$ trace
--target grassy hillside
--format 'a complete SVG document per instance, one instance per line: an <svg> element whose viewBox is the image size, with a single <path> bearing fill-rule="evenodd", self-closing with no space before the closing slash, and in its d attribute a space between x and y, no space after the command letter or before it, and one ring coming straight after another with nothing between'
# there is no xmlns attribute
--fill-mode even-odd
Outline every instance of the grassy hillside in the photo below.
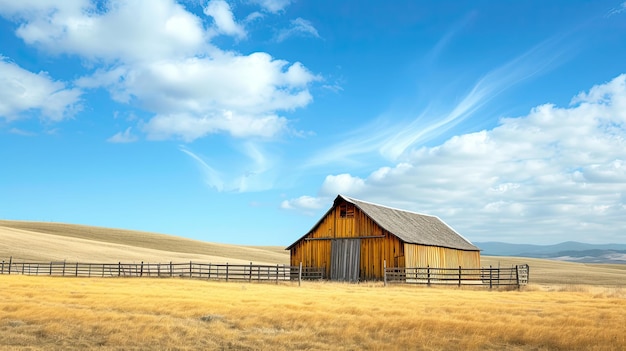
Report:
<svg viewBox="0 0 626 351"><path fill-rule="evenodd" d="M58 223L17 221L0 220L0 260L12 257L17 260L46 261L92 262L105 263L122 261L127 262L184 262L188 261L235 264L252 262L256 264L289 264L289 254L283 247L271 246L244 246L210 243L168 235L126 230ZM526 263L530 265L530 273L531 283L546 284L575 284L614 286L626 286L626 265L618 264L589 264L530 258L490 256L483 256L481 262L482 267L509 267L513 265Z"/></svg>
<svg viewBox="0 0 626 351"><path fill-rule="evenodd" d="M132 262L143 261L147 262L190 261L221 263L232 263L279 264L288 263L289 255L282 247L242 246L204 242L175 236L135 231L69 224L55 223L0 220L0 258L7 258L11 256L17 259L39 261L54 261L63 260L85 262L116 262L121 261Z"/></svg>

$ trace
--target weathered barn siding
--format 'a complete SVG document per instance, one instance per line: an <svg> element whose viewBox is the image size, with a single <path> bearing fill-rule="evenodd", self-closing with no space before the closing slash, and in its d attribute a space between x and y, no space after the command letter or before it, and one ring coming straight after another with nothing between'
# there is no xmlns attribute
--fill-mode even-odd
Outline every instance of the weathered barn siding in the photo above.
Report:
<svg viewBox="0 0 626 351"><path fill-rule="evenodd" d="M440 247L405 243L404 248L406 267L426 267L449 268L456 268L460 266L464 268L480 268L480 251L469 251Z"/></svg>
<svg viewBox="0 0 626 351"><path fill-rule="evenodd" d="M301 261L305 267L325 267L327 277L331 277L331 241L352 238L361 238L361 247L359 263L360 279L376 279L383 276L383 261L386 261L389 267L404 267L404 245L398 238L384 230L352 204L344 203L331 210L306 237L291 247L291 265L298 265Z"/></svg>
<svg viewBox="0 0 626 351"><path fill-rule="evenodd" d="M465 268L480 268L480 251L469 242L436 217L398 210L345 197L339 195L330 210L319 220L311 230L288 248L291 252L291 265L296 266L302 262L305 267L324 267L326 276L339 280L353 280L356 274L360 280L382 279L384 275L384 261L388 267L418 267L457 268L461 266ZM358 263L358 268L345 266ZM440 244L449 243L449 248ZM360 245L360 251L355 249Z"/></svg>

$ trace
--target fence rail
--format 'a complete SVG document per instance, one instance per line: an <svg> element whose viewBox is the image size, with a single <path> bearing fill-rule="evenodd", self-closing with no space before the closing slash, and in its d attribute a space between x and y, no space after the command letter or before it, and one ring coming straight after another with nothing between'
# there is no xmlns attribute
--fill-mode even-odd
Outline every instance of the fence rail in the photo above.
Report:
<svg viewBox="0 0 626 351"><path fill-rule="evenodd" d="M324 279L324 268L317 268L297 266L278 265L228 264L197 263L193 262L183 263L121 263L72 263L64 261L58 262L15 262L11 259L0 263L0 274L43 275L47 276L86 277L181 277L210 280L257 281L269 282L311 280Z"/></svg>
<svg viewBox="0 0 626 351"><path fill-rule="evenodd" d="M325 280L325 268L281 265L225 264L201 263L190 262L182 263L121 263L85 263L60 261L56 262L16 262L12 259L0 262L0 274L14 274L44 276L88 277L180 277L210 280L272 282L311 280ZM395 283L435 285L455 285L488 286L488 288L514 286L519 287L527 284L529 280L529 266L525 264L506 268L447 268L415 267L400 268L384 267L384 285Z"/></svg>
<svg viewBox="0 0 626 351"><path fill-rule="evenodd" d="M427 285L457 285L488 286L488 288L514 286L519 287L527 284L529 279L529 266L525 264L507 268L495 268L491 267L487 268L447 268L416 267L406 268L385 268L385 274L384 278L385 284L390 283L422 284Z"/></svg>

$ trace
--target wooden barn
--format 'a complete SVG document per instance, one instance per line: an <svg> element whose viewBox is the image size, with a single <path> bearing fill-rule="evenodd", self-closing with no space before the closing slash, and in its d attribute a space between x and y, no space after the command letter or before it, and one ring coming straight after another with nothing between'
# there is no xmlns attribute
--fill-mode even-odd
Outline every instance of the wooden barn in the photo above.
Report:
<svg viewBox="0 0 626 351"><path fill-rule="evenodd" d="M387 267L404 267L469 268L480 268L480 250L437 217L383 206L355 199L339 194L332 207L305 235L289 246L291 265L296 267L301 261L304 267L325 267L327 276L332 280L350 281L382 279L384 275L383 266L385 260Z"/></svg>

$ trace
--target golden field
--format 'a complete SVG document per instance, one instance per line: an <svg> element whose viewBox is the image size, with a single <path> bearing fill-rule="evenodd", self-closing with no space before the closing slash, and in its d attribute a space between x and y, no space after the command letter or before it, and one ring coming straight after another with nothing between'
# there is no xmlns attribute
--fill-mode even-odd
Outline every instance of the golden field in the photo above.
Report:
<svg viewBox="0 0 626 351"><path fill-rule="evenodd" d="M383 287L382 283L347 284L323 282L283 283L278 284L218 282L170 278L73 278L0 275L0 350L404 350L626 350L626 265L585 264L511 257L482 257L482 266L504 267L521 263L529 263L531 284L519 290L488 290L481 288L449 288L397 285ZM281 247L251 247L201 242L167 235L65 224L11 221L0 221L0 260L29 261L107 262L128 261L175 262L288 263L288 252Z"/></svg>
<svg viewBox="0 0 626 351"><path fill-rule="evenodd" d="M0 350L79 350L86 349L109 350L622 350L626 348L626 289L577 286L550 291L530 286L519 291L489 291L482 289L434 288L398 285L384 287L380 284L351 284L306 282L300 287L296 284L229 283L179 279L121 278L65 278L0 275Z"/></svg>

